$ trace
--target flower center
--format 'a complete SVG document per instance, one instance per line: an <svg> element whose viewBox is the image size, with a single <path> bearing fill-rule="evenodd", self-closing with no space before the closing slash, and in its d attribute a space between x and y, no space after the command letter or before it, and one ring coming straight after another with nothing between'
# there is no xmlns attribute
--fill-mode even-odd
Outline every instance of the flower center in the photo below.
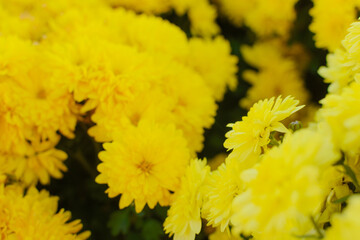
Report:
<svg viewBox="0 0 360 240"><path fill-rule="evenodd" d="M40 89L37 93L37 98L40 99L45 99L47 95L45 90L44 89Z"/></svg>
<svg viewBox="0 0 360 240"><path fill-rule="evenodd" d="M146 174L150 174L151 168L152 170L153 165L152 163L145 160L142 160L137 166L142 172Z"/></svg>

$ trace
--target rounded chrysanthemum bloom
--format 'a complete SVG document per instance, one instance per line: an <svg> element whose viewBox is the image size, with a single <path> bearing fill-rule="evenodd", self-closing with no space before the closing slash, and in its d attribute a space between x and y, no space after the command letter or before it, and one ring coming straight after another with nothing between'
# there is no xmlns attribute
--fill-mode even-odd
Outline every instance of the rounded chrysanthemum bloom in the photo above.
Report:
<svg viewBox="0 0 360 240"><path fill-rule="evenodd" d="M340 215L339 213L334 215L331 220L331 227L327 229L324 240L335 240L356 239L360 239L360 228L359 230L360 222L359 214L360 210L360 198L357 194L349 198L348 204L344 211Z"/></svg>
<svg viewBox="0 0 360 240"><path fill-rule="evenodd" d="M237 80L235 75L237 71L237 66L236 66L238 59L234 56L230 55L231 51L230 43L221 37L217 37L213 40L209 39L194 38L189 40L189 48L190 50L188 64L190 66L203 77L206 83L211 89L216 100L221 101L228 86L233 91L237 85Z"/></svg>
<svg viewBox="0 0 360 240"><path fill-rule="evenodd" d="M230 219L232 215L232 204L234 197L243 191L244 187L240 176L242 169L240 162L234 159L227 159L226 164L224 163L215 171L211 172L205 185L205 192L203 208L203 216L208 220L208 224L214 227L219 226L221 231L224 231L229 224Z"/></svg>
<svg viewBox="0 0 360 240"><path fill-rule="evenodd" d="M27 144L27 151L25 155L11 154L0 154L0 173L7 174L11 176L20 181L26 185L35 185L38 181L42 184L48 184L50 181L50 177L58 178L62 178L63 174L62 172L68 170L64 162L67 158L67 154L60 150L56 149L53 143L44 143L37 146Z"/></svg>
<svg viewBox="0 0 360 240"><path fill-rule="evenodd" d="M309 27L310 30L315 33L314 38L316 46L320 48L326 48L333 53L337 48L341 47L341 42L346 35L346 31L348 27L352 22L356 20L357 13L356 6L358 4L356 0L314 0L314 7L310 10L310 14L313 18L312 22ZM327 16L333 16L330 18Z"/></svg>
<svg viewBox="0 0 360 240"><path fill-rule="evenodd" d="M191 29L194 34L205 36L211 36L219 32L219 28L215 21L217 16L216 8L210 4L208 0L187 1L169 0L144 0L140 1L118 0L103 0L114 7L120 7L120 6L140 12L148 13L159 14L167 12L173 8L177 15L181 15L188 14L191 25ZM148 34L144 34L145 36Z"/></svg>
<svg viewBox="0 0 360 240"><path fill-rule="evenodd" d="M261 99L269 98L273 96L284 95L289 95L293 96L303 104L307 103L309 96L309 94L305 87L303 79L302 79L299 65L306 66L307 62L306 52L296 44L289 46L277 39L271 39L273 40L260 41L251 46L245 46L241 47L241 52L246 62L251 65L257 68L257 71L248 69L243 72L243 78L252 85L248 90L246 95L247 96L241 99L240 104L243 108L250 108L253 104ZM263 54L269 57L267 58L262 58Z"/></svg>
<svg viewBox="0 0 360 240"><path fill-rule="evenodd" d="M122 130L129 127L137 126L141 119L150 119L155 122L160 123L167 123L172 122L173 117L171 110L172 105L171 103L165 94L154 87L151 91L141 91L134 93L134 98L128 99L122 102L117 103L107 102L103 102L98 105L94 113L91 117L92 121L97 123L88 130L89 135L94 137L96 141L103 142L112 141L114 137L114 129Z"/></svg>
<svg viewBox="0 0 360 240"><path fill-rule="evenodd" d="M251 176L247 181L247 190L236 197L233 202L234 214L231 221L234 226L233 230L237 232L252 233L255 238L264 239L286 239L292 236L300 236L312 229L310 219L319 209L325 197L325 193L320 182L324 169L328 168L340 157L329 137L325 132L319 130L315 131L304 129L296 132L290 135L286 135L282 144L278 147L273 148L263 155L261 162L246 174L244 172L243 176Z"/></svg>
<svg viewBox="0 0 360 240"><path fill-rule="evenodd" d="M167 79L163 86L165 94L169 96L169 100L174 102L171 111L174 116L173 120L177 127L183 131L185 137L188 141L188 146L192 151L197 152L201 151L203 147L204 132L204 128L210 128L214 121L217 106L210 90L201 76L197 74L189 68L186 67L179 64L170 64L164 79Z"/></svg>
<svg viewBox="0 0 360 240"><path fill-rule="evenodd" d="M272 1L262 0L242 1L220 0L216 0L220 7L220 9L235 25L240 25L243 23L252 29L251 30L261 37L268 37L274 35L278 35L282 37L288 37L290 29L296 16L296 12L294 7L296 0L285 1L281 0Z"/></svg>
<svg viewBox="0 0 360 240"><path fill-rule="evenodd" d="M332 53L328 54L327 59L327 67L319 67L319 74L325 78L325 82L331 83L328 89L329 92L334 93L341 93L342 89L347 86L353 81L358 79L358 75L360 67L360 51L358 41L359 43L360 27L360 22L357 21L352 23L348 29L348 33L345 37L342 42L342 46L340 46Z"/></svg>
<svg viewBox="0 0 360 240"><path fill-rule="evenodd" d="M16 184L4 186L4 183L1 183L0 190L0 206L1 210L0 215L0 233L1 239L28 239L32 240L43 239L54 240L58 239L71 240L82 240L86 239L90 236L90 232L88 231L83 232L78 235L76 234L82 229L82 225L78 219L68 223L71 217L71 213L62 209L57 213L57 207L58 197L51 197L47 191L43 190L39 192L36 188L33 187L27 190L25 194L23 188ZM4 177L2 176L2 180L4 181Z"/></svg>
<svg viewBox="0 0 360 240"><path fill-rule="evenodd" d="M191 23L191 30L194 35L198 35L208 37L210 37L220 32L220 28L216 23L217 12L215 7L210 4L208 0L199 0L197 1L188 1L189 4L188 9L188 13L189 19ZM183 1L178 1L181 2Z"/></svg>
<svg viewBox="0 0 360 240"><path fill-rule="evenodd" d="M239 161L243 161L247 159L256 159L260 155L262 151L266 151L270 140L270 132L275 131L285 133L289 130L280 122L302 108L304 106L297 106L299 101L290 96L283 99L279 96L276 100L274 97L270 99L261 100L253 105L253 107L249 110L248 115L242 118L242 120L232 124L227 125L233 129L226 133L227 138L223 145L228 149L233 151L228 155L228 159L235 158Z"/></svg>
<svg viewBox="0 0 360 240"><path fill-rule="evenodd" d="M105 151L99 152L99 157L102 162L98 167L100 174L96 179L96 182L109 185L107 191L110 198L122 194L119 205L121 209L127 207L134 201L136 211L141 212L146 203L151 209L158 203L161 205L169 205L171 192L177 190L179 186L180 180L184 173L190 157L186 142L180 130L177 130L173 125L157 124L143 119L138 123L137 127L129 127L118 132L114 138L113 142L104 144Z"/></svg>
<svg viewBox="0 0 360 240"><path fill-rule="evenodd" d="M210 170L210 167L206 165L206 160L193 159L187 169L181 180L181 184L179 188L176 192L167 217L164 223L164 228L166 233L170 233L170 235L174 235L174 240L191 240L195 239L195 235L199 233L201 229L201 220L200 211L203 199L203 185Z"/></svg>
<svg viewBox="0 0 360 240"><path fill-rule="evenodd" d="M40 138L40 140L51 140L57 131L70 138L74 136L73 132L76 122L76 115L72 112L71 105L73 102L73 98L69 88L69 83L62 71L52 70L60 67L45 55L46 51L42 46L30 44L32 42L13 37L0 38L0 66L2 66L0 74L1 80L1 88L6 90L1 95L1 100L5 102L7 110L10 112L8 119L17 117L17 122L22 121L19 125L23 125L23 133L29 141ZM20 50L22 55L18 56Z"/></svg>
<svg viewBox="0 0 360 240"><path fill-rule="evenodd" d="M319 113L319 118L324 120L330 127L333 139L338 147L342 150L351 155L358 153L360 149L360 138L358 134L357 134L360 130L360 84L354 81L349 87L345 87L340 94L330 94L325 97L321 102L323 106Z"/></svg>
<svg viewBox="0 0 360 240"><path fill-rule="evenodd" d="M254 8L255 2L256 1L243 1L223 0L215 0L215 2L218 6L221 14L222 14L231 21L234 25L239 26L239 27L243 25L244 19L247 13L248 13Z"/></svg>
<svg viewBox="0 0 360 240"><path fill-rule="evenodd" d="M320 75L324 78L324 82L329 83L328 92L333 93L340 93L343 88L347 86L350 82L354 81L354 77L356 73L353 68L353 64L349 64L348 52L341 48L339 48L332 53L328 54L326 58L327 62L327 66L321 66L318 71L319 75Z"/></svg>
<svg viewBox="0 0 360 240"><path fill-rule="evenodd" d="M256 0L255 7L245 15L245 24L249 26L252 30L260 36L270 36L274 34L279 35L283 37L287 37L291 28L296 16L295 6L296 0L291 0L287 1L279 0L268 2L270 1L264 0Z"/></svg>
<svg viewBox="0 0 360 240"><path fill-rule="evenodd" d="M350 26L347 31L348 31L348 34L347 34L342 42L343 47L345 48L348 53L349 63L347 64L351 64L354 65L354 70L358 70L360 66L360 52L359 45L360 25L360 21L354 21Z"/></svg>
<svg viewBox="0 0 360 240"><path fill-rule="evenodd" d="M140 1L124 0L102 0L107 3L111 6L115 8L116 7L122 7L126 8L131 9L137 12L142 12L150 14L160 14L166 12L170 10L170 3L172 3L168 0L144 0Z"/></svg>

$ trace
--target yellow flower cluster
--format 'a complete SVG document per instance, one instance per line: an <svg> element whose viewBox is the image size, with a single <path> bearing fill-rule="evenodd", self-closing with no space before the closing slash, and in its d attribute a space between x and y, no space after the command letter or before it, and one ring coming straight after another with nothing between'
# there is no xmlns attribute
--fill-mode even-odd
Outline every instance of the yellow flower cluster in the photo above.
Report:
<svg viewBox="0 0 360 240"><path fill-rule="evenodd" d="M89 230L76 235L82 229L82 225L79 220L68 222L71 217L71 213L62 209L57 212L58 205L57 207L58 198L49 196L48 192L44 190L40 191L33 187L29 188L24 194L24 189L18 184L5 184L6 177L1 176L0 191L0 239L25 239L34 240L43 239L54 240L58 239L71 240L86 240L90 235Z"/></svg>
<svg viewBox="0 0 360 240"><path fill-rule="evenodd" d="M326 70L334 80L330 88L332 91L321 102L322 106L317 113L317 120L306 128L286 128L281 122L300 109L299 102L290 96L283 99L281 97L261 100L253 105L246 116L241 121L228 125L233 128L226 135L224 146L231 151L224 163L207 175L200 188L199 193L204 194L196 199L202 199L202 205L186 202L178 211L179 217L181 209L192 207L200 210L202 218L206 219L208 224L216 228L216 232L210 235L210 239L237 239L240 235L257 239L353 239L360 235L358 226L359 200L358 195L360 187L358 180L360 176L360 83L357 78L360 60L359 40L360 34L358 22L352 24L344 41L343 59L334 60ZM175 218L174 207L166 222L165 227L180 224L185 227L184 221L191 223L194 219L182 217ZM254 52L248 60L260 68L264 62ZM183 236L179 229L174 228L169 232L177 236ZM199 233L197 229L182 239L194 239L193 235ZM274 52L268 56L276 62L277 56ZM244 50L255 52L256 47ZM347 81L341 80L346 76ZM340 68L344 72L337 72Z"/></svg>
<svg viewBox="0 0 360 240"><path fill-rule="evenodd" d="M182 180L187 173L191 157L202 150L204 129L212 126L217 107L216 102L222 99L227 88L236 88L237 57L230 55L230 44L219 35L208 39L190 38L178 27L159 17L141 14L120 7L122 3L111 3L101 0L79 1L67 0L63 1L29 0L12 1L0 0L0 89L0 143L0 172L32 189L36 183L48 184L51 177L62 178L62 172L68 170L63 162L67 157L66 153L56 148L61 137L74 138L74 130L77 122L82 121L90 127L88 133L99 142L107 142L99 156L102 162L98 167L100 174L95 181L109 185L107 192L111 198L121 194L120 209L135 202L136 211L140 212L146 204L152 209L156 204L170 205L173 193L182 190ZM168 6L183 14L187 13L193 21L193 30L203 35L212 35L218 31L217 26L212 22L216 16L215 9L206 1L193 2L169 1ZM68 214L58 222L50 223L59 226L68 219ZM147 12L163 12L163 10L153 10L150 0ZM124 5L133 8L124 1ZM48 221L40 217L39 221ZM27 191L32 194L36 190Z"/></svg>
<svg viewBox="0 0 360 240"><path fill-rule="evenodd" d="M337 180L351 182L350 178L345 180L345 175L338 172L344 169L333 166L340 158L339 144L333 140L334 136L331 127L326 121L322 121L307 128L299 130L294 133L280 122L303 107L296 105L300 102L289 97L283 98L261 100L252 107L247 116L237 123L230 125L233 129L227 133L227 139L223 145L232 151L221 166L208 174L205 180L198 179L202 184L199 188L197 184L199 202L188 202L195 197L188 196L194 189L177 193L189 199L180 203L175 200L176 208L171 207L168 217L165 222L165 229L179 239L194 239L194 235L199 232L199 225L194 225L195 218L198 223L200 216L190 217L182 212L185 208L191 208L193 213L201 211L201 217L207 220L209 226L218 227L217 235L226 230L236 238L240 233L246 236L250 235L257 239L295 239L310 236L318 237L317 229L330 220L333 212L337 212L340 205L329 202L324 205L326 197L334 201L352 192ZM356 167L359 161L348 160ZM184 236L185 226L192 226L187 232ZM172 226L184 226L184 228L176 228Z"/></svg>
<svg viewBox="0 0 360 240"><path fill-rule="evenodd" d="M33 44L28 40L23 40L15 36L2 36L0 40L0 86L2 90L0 94L0 126L1 132L0 139L1 143L0 156L1 172L13 175L28 185L35 183L39 180L43 184L49 183L50 175L59 179L66 168L63 162L67 157L66 153L54 148L60 139L59 133L72 139L76 121L75 108L72 101L72 96L69 90L69 85L62 80L66 77L61 71L55 73L52 69L57 67L42 50L39 46Z"/></svg>
<svg viewBox="0 0 360 240"><path fill-rule="evenodd" d="M165 229L176 238L183 239L194 239L195 234L199 233L199 227L200 215L190 216L184 213L184 209L190 208L193 214L201 212L201 216L207 220L209 225L219 227L220 231L224 231L229 226L231 218L234 216L234 210L233 203L235 197L243 194L248 187L249 182L246 178L254 175L248 173L247 169L252 169L259 161L263 152L268 152L267 146L270 144L271 138L270 133L275 132L283 133L289 131L280 122L303 107L296 105L300 102L291 97L266 99L257 103L252 107L247 116L237 123L230 125L233 129L227 133L228 140L224 143L226 147L233 150L223 164L206 176L204 181L202 177L197 180L201 186L194 184L195 180L186 174L182 181L180 191L175 193L176 197L174 202L170 209L168 216L164 224ZM200 195L195 198L192 194L195 187ZM193 185L189 190L187 183L188 181L192 181ZM191 225L190 229L186 230L185 226ZM187 201L178 199L187 198ZM192 199L200 199L194 202ZM204 172L201 176L205 176Z"/></svg>
<svg viewBox="0 0 360 240"><path fill-rule="evenodd" d="M110 198L120 196L119 209L134 205L137 213L141 212L146 205L152 209L157 205L170 206L164 225L165 232L176 239L193 240L205 223L215 231L209 239L240 239L240 235L260 240L285 239L349 239L360 236L358 225L360 178L360 22L353 23L346 34L346 28L356 17L356 9L360 4L358 0L314 0L314 6L310 13L313 18L310 30L314 32L317 47L326 48L331 52L327 58L328 66L320 68L319 72L330 85L327 96L321 100L322 107L317 111L316 121L303 129L296 121L287 129L286 124L294 118L306 118L298 113L306 103L309 107L305 116L309 117L313 107L302 79L302 72L309 60L302 45L288 43L291 28L296 16L294 6L297 0L259 0L245 1L213 0L214 6L207 0L94 0L74 1L18 0L14 1L0 0L0 239L88 239L90 232L77 233L83 228L79 220L69 222L71 215L63 210L57 211L57 198L35 188L37 183L48 184L51 177L60 178L67 168L64 162L68 155L57 147L61 137L74 138L75 125L80 122L88 127L88 134L98 142L104 143L99 156L97 183L108 185L106 192ZM246 62L257 70L244 70L243 79L253 85L239 105L250 110L241 120L228 125L224 147L230 152L223 163L212 171L206 161L195 158L202 149L205 129L212 126L217 108L216 102L221 101L227 88L236 89L237 58L232 56L229 42L217 34L220 28L214 23L217 16L216 7L237 26L247 25L259 38L252 46L243 46L240 51ZM189 17L193 34L198 36L189 38L180 28L161 18L150 15L172 12Z"/></svg>

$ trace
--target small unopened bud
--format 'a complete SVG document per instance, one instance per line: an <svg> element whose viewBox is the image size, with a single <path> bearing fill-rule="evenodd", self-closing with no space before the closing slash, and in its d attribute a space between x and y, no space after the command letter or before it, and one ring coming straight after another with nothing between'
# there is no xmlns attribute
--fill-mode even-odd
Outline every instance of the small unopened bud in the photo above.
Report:
<svg viewBox="0 0 360 240"><path fill-rule="evenodd" d="M296 131L301 129L302 127L302 123L299 121L294 121L289 124L289 130L290 128L293 132L297 132Z"/></svg>

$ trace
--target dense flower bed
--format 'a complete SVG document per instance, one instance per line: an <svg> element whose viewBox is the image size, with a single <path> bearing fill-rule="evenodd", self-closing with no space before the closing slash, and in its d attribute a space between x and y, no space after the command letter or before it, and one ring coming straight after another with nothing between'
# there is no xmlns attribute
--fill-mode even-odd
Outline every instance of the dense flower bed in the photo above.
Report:
<svg viewBox="0 0 360 240"><path fill-rule="evenodd" d="M0 0L0 239L107 239L111 237L130 239L203 239L360 239L359 223L360 135L360 22L356 21L360 2L355 0L307 1L283 0L270 1L264 0L239 1L227 0L64 0L58 1L36 0ZM72 202L79 201L101 203L84 210L71 209ZM69 207L85 224L85 231L80 220L71 220L71 214L62 207ZM103 197L102 190L115 201ZM79 164L72 169L75 159ZM320 91L327 88L326 94Z"/></svg>

